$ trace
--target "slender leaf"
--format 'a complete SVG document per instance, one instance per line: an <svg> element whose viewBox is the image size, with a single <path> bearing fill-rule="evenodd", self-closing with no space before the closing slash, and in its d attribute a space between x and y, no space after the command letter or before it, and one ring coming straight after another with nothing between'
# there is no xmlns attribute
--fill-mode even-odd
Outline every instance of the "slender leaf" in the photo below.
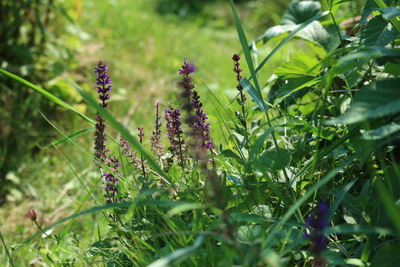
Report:
<svg viewBox="0 0 400 267"><path fill-rule="evenodd" d="M245 91L246 91L257 105L261 111L266 112L267 108L266 104L260 92L255 89L249 81L244 77L241 81L240 83Z"/></svg>
<svg viewBox="0 0 400 267"><path fill-rule="evenodd" d="M15 80L28 87L32 89L36 92L40 94L51 101L71 111L88 122L93 125L95 125L94 121L83 114L79 112L74 108L62 100L52 94L41 88L18 76L6 71L2 69L0 69L0 73L1 73L10 78Z"/></svg>
<svg viewBox="0 0 400 267"><path fill-rule="evenodd" d="M149 265L147 266L150 267L164 267L169 266L176 265L192 256L193 255L198 251L205 240L205 235L201 235L196 238L196 239L193 245L188 247L179 249L175 251L167 256L157 260Z"/></svg>

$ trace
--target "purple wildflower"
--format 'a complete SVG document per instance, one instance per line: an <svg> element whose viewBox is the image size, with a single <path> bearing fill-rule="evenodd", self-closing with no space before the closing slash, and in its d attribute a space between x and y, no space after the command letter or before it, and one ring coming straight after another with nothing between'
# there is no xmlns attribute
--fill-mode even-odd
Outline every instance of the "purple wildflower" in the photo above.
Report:
<svg viewBox="0 0 400 267"><path fill-rule="evenodd" d="M329 221L328 223L327 216L329 211L329 207L327 203L321 202L316 206L314 215L307 218L306 221L306 226L312 228L310 233L304 233L305 237L311 241L310 251L315 255L314 266L325 266L325 259L320 254L327 249L327 239L323 232L325 228L329 226Z"/></svg>
<svg viewBox="0 0 400 267"><path fill-rule="evenodd" d="M120 199L118 197L118 183L119 179L118 169L121 165L118 159L114 157L108 158L107 153L108 155L109 150L107 148L105 143L107 139L105 132L106 127L105 120L98 112L95 118L96 122L95 143L95 157L102 163L108 165L110 172L106 173L103 173L103 169L100 165L100 170L102 174L103 180L105 187L105 193L106 203L120 202ZM99 95L100 106L105 109L109 106L107 102L110 98L109 92L111 91L111 80L107 72L107 66L108 65L99 60L98 66L93 69L97 77L96 79L97 91Z"/></svg>
<svg viewBox="0 0 400 267"><path fill-rule="evenodd" d="M108 69L106 64L99 60L98 65L93 72L97 73L97 77L96 81L97 87L97 91L99 94L99 98L101 102L100 105L105 109L109 104L105 102L110 99L109 91L111 91L111 80L106 71ZM95 145L94 147L95 151L94 155L100 162L105 163L107 160L107 154L109 151L106 146L104 142L108 139L105 133L106 126L105 124L105 120L98 112L95 118L96 123L95 128L96 126L95 137Z"/></svg>
<svg viewBox="0 0 400 267"><path fill-rule="evenodd" d="M105 195L107 204L115 202L120 202L120 200L118 197L118 186L119 178L118 169L121 165L118 159L114 157L113 157L109 159L108 165L110 168L111 172L109 173L104 173L103 175L105 187L106 194Z"/></svg>
<svg viewBox="0 0 400 267"><path fill-rule="evenodd" d="M210 132L210 124L206 122L208 118L207 116L203 111L202 107L202 103L200 101L200 97L197 92L198 91L193 91L192 101L192 105L193 105L196 111L195 112L195 119L193 127L194 132L200 144L198 145L201 147L205 150L211 150L215 148L213 143L209 134Z"/></svg>
<svg viewBox="0 0 400 267"><path fill-rule="evenodd" d="M181 81L179 83L178 81L178 86L182 88L182 91L180 95L184 102L182 106L182 110L185 110L187 113L187 118L185 122L188 124L191 129L193 125L193 110L194 108L191 102L192 90L196 87L193 83L192 77L190 77L190 74L195 72L195 68L194 64L190 63L189 64L186 58L185 58L182 66L179 70L179 74L183 76Z"/></svg>
<svg viewBox="0 0 400 267"><path fill-rule="evenodd" d="M97 91L99 94L99 98L102 102L101 103L102 108L106 108L109 105L105 102L110 99L110 96L108 92L111 91L111 80L108 74L107 73L107 68L108 70L107 64L106 64L99 60L98 65L98 66L94 68L94 72L97 73L97 77L96 81L97 87Z"/></svg>
<svg viewBox="0 0 400 267"><path fill-rule="evenodd" d="M169 149L173 156L176 156L179 160L181 166L184 167L184 161L185 143L182 136L183 134L182 127L181 129L182 124L180 116L181 116L180 109L171 107L169 109L165 109L165 118L167 122L167 134L170 144Z"/></svg>
<svg viewBox="0 0 400 267"><path fill-rule="evenodd" d="M131 146L123 136L120 136L119 145L119 146L121 149L122 155L124 155L128 160L129 158L128 163L132 165L133 166L138 166L137 152L134 151Z"/></svg>
<svg viewBox="0 0 400 267"><path fill-rule="evenodd" d="M179 71L179 75L188 75L192 73L195 73L196 68L194 64L193 63L189 63L187 59L188 58L184 58L184 64L183 64L181 69L177 70Z"/></svg>

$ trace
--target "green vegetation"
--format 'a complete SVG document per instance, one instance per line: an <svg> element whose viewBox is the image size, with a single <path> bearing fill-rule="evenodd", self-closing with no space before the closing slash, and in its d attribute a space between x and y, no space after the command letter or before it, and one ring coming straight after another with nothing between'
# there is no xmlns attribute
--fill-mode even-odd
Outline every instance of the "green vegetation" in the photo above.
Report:
<svg viewBox="0 0 400 267"><path fill-rule="evenodd" d="M70 23L61 25L74 30L79 38L67 46L74 56L69 63L70 69L59 72L49 67L49 79L57 79L58 91L51 87L46 77L32 78L1 65L1 81L19 86L40 99L39 110L31 115L51 126L51 135L40 142L41 151L32 159L26 159L20 168L13 166L3 176L16 185L0 211L1 264L7 266L128 266L395 266L399 260L400 216L400 147L400 94L399 9L397 1L294 1L284 7L266 1L215 2L199 7L196 1L189 1L184 11L172 5L168 14L160 13L158 8L169 1L86 1L63 7ZM47 107L55 107L69 116L59 118ZM41 52L31 60L37 66L46 69L40 58ZM268 27L258 29L263 16L268 16ZM2 153L1 164L7 165L6 154ZM88 18L82 11L93 10Z"/></svg>

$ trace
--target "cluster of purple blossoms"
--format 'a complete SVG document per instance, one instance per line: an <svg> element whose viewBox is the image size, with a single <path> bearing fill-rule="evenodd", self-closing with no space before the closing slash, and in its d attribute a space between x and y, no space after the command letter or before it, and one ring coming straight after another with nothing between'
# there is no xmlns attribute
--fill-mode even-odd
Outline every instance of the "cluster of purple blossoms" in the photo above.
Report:
<svg viewBox="0 0 400 267"><path fill-rule="evenodd" d="M194 108L191 102L192 94L192 90L196 87L193 83L192 77L190 75L191 73L195 73L195 69L196 69L194 64L188 62L188 61L185 57L182 67L177 71L179 71L179 75L183 76L181 81L178 82L178 86L182 87L182 91L180 95L184 102L181 109L187 112L187 118L185 122L189 125L190 129L191 128L193 127L193 123L194 117L193 112Z"/></svg>
<svg viewBox="0 0 400 267"><path fill-rule="evenodd" d="M118 184L119 178L118 169L121 165L118 159L112 156L109 160L108 165L110 168L112 172L108 173L104 173L103 176L105 184L105 188L106 194L105 193L106 203L109 204L115 202L120 202L120 200L118 197Z"/></svg>
<svg viewBox="0 0 400 267"><path fill-rule="evenodd" d="M121 149L121 153L128 159L128 163L133 166L137 166L138 165L137 152L134 151L131 146L123 136L120 136L119 145L119 146Z"/></svg>
<svg viewBox="0 0 400 267"><path fill-rule="evenodd" d="M105 141L106 143L107 137L105 131L106 127L105 120L98 112L95 118L96 124L94 154L100 163L107 164L110 169L110 173L103 173L102 167L98 164L101 170L105 187L106 195L105 193L106 203L118 202L120 201L117 196L118 194L118 167L120 167L119 160L114 157L110 158L109 159L107 155L109 151L106 146ZM111 80L107 72L107 66L108 65L99 60L98 66L94 68L94 73L96 73L97 79L96 78L97 91L99 95L100 105L103 109L107 108L108 104L107 102L110 98L109 92L111 91Z"/></svg>
<svg viewBox="0 0 400 267"><path fill-rule="evenodd" d="M183 131L181 127L182 126L180 110L177 108L169 107L169 109L165 109L165 115L167 131L167 135L171 146L167 149L173 154L171 155L177 156L179 163L182 167L184 166L185 158L184 152L186 151L186 147L183 138Z"/></svg>
<svg viewBox="0 0 400 267"><path fill-rule="evenodd" d="M188 135L194 137L190 146L194 153L197 160L202 160L207 158L206 154L206 150L210 150L214 149L214 146L209 135L210 131L210 124L206 122L208 118L202 109L202 104L200 101L200 97L197 91L193 90L195 87L191 78L190 75L195 72L195 65L191 63L185 58L182 67L178 70L180 75L183 75L182 80L178 84L182 89L182 93L179 95L185 100L181 108L187 112L187 120L185 121L189 127L189 132L187 132Z"/></svg>
<svg viewBox="0 0 400 267"><path fill-rule="evenodd" d="M99 60L98 66L94 68L94 72L96 73L97 77L96 81L97 87L97 91L99 95L99 98L101 102L100 105L105 109L108 105L107 101L110 99L109 91L111 91L111 80L107 73L107 65L100 61ZM102 163L106 163L107 159L107 154L109 151L106 146L105 141L106 143L107 137L105 131L106 127L105 120L98 112L95 118L96 123L95 128L96 126L95 137L95 144L94 148L95 150L94 154L97 159Z"/></svg>
<svg viewBox="0 0 400 267"><path fill-rule="evenodd" d="M314 214L306 219L306 226L311 228L310 232L304 234L305 238L311 241L310 252L314 254L315 258L314 259L314 266L325 266L326 262L324 258L322 257L321 253L327 249L327 239L324 233L324 229L330 225L327 219L329 208L328 204L324 202L320 202L315 209Z"/></svg>
<svg viewBox="0 0 400 267"><path fill-rule="evenodd" d="M192 104L195 109L195 119L193 127L194 132L200 144L198 145L201 147L205 150L211 150L215 148L211 138L209 134L210 132L210 124L206 122L208 118L207 116L204 112L202 108L202 104L200 101L200 97L197 92L198 91L193 91L192 102Z"/></svg>

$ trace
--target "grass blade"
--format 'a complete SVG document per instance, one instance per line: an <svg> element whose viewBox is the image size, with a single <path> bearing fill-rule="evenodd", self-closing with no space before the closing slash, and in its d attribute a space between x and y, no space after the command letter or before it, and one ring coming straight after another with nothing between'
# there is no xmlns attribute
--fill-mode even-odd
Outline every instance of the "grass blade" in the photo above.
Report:
<svg viewBox="0 0 400 267"><path fill-rule="evenodd" d="M1 73L10 78L21 83L22 84L32 89L44 97L57 104L71 111L88 122L93 125L95 125L94 121L78 111L74 108L62 100L52 94L41 88L18 76L11 73L2 69L0 69L0 73Z"/></svg>

